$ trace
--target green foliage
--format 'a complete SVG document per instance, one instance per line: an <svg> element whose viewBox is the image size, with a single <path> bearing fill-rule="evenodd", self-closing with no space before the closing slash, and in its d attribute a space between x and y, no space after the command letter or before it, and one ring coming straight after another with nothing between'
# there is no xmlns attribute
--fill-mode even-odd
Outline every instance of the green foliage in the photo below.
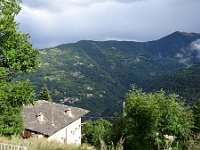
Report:
<svg viewBox="0 0 200 150"><path fill-rule="evenodd" d="M40 100L44 100L52 102L52 99L49 91L47 87L43 87L40 93L39 98Z"/></svg>
<svg viewBox="0 0 200 150"><path fill-rule="evenodd" d="M95 121L91 121L91 120L86 121L83 127L82 131L83 137L82 141L85 143L88 143L94 146L99 149L100 149L101 145L101 141L107 142L105 143L108 144L112 144L108 142L111 142L110 136L111 134L112 124L108 121L101 118Z"/></svg>
<svg viewBox="0 0 200 150"><path fill-rule="evenodd" d="M29 34L23 34L18 31L18 25L15 21L15 16L19 13L20 9L20 0L1 0L0 3L0 115L1 113L0 120L0 134L8 135L17 134L21 132L23 128L23 125L21 117L21 112L23 105L25 105L33 102L34 93L33 88L28 81L14 82L14 78L21 74L29 72L37 67L37 60L38 50L32 49L32 45L28 42Z"/></svg>
<svg viewBox="0 0 200 150"><path fill-rule="evenodd" d="M184 140L186 140L187 136L191 133L191 129L193 126L193 119L192 112L186 107L184 105L180 100L178 96L174 94L167 95L162 91L155 93L146 93L141 90L134 87L129 91L126 96L126 102L125 115L123 119L125 123L123 134L125 138L125 145L127 149L136 149L140 150L151 149L163 149L169 146L180 149L183 145ZM170 144L169 140L173 140Z"/></svg>
<svg viewBox="0 0 200 150"><path fill-rule="evenodd" d="M194 130L196 134L199 133L200 133L200 100L199 100L197 101L196 101L193 108L194 120L194 126L195 126Z"/></svg>
<svg viewBox="0 0 200 150"><path fill-rule="evenodd" d="M187 142L187 146L188 150L199 150L200 148L200 141L199 143L200 139L200 134L194 134L196 135L192 135L188 138Z"/></svg>
<svg viewBox="0 0 200 150"><path fill-rule="evenodd" d="M33 103L34 95L33 87L31 86L29 81L19 82L20 81L17 82L1 83L0 90L0 115L1 113L0 120L0 133L4 135L8 135L9 136L13 134L18 134L22 132L23 128L23 122L21 116L21 111L24 105L28 104Z"/></svg>
<svg viewBox="0 0 200 150"><path fill-rule="evenodd" d="M157 76L146 84L145 88L143 88L147 91L156 91L160 89L162 89L168 93L175 93L181 96L187 103L191 104L195 103L196 100L200 99L200 90L199 92L200 86L200 65L199 63L188 67L186 67L175 71L163 76Z"/></svg>
<svg viewBox="0 0 200 150"><path fill-rule="evenodd" d="M83 52L79 51L76 49L72 50L69 48L62 49L58 48L49 49L41 50L41 67L35 72L27 76L36 86L36 90L39 96L42 87L45 85L47 86L51 94L52 98L55 102L64 103L64 104L73 105L87 109L88 109L92 112L91 115L99 116L106 115L110 115L114 111L115 107L117 101L120 101L119 97L122 95L123 88L118 84L103 70L99 66L93 59L89 57Z"/></svg>
<svg viewBox="0 0 200 150"><path fill-rule="evenodd" d="M0 25L1 23L0 30L0 67L1 72L4 72L3 76L1 73L1 78L7 78L5 79L9 80L13 79L11 77L15 76L17 73L21 73L28 72L34 69L37 65L36 56L37 58L38 52L39 51L32 49L32 44L28 42L29 35L27 34L23 34L18 31L18 25L15 21L15 16L19 13L20 9L19 0L2 0L0 3Z"/></svg>
<svg viewBox="0 0 200 150"><path fill-rule="evenodd" d="M19 108L15 107L15 108L7 106L6 109L7 109L6 111L4 107L4 111L0 111L1 112L0 121L0 132L2 135L9 136L14 134L18 134L22 133L23 129L23 121L20 115L21 110Z"/></svg>
<svg viewBox="0 0 200 150"><path fill-rule="evenodd" d="M106 143L102 140L100 140L100 145L101 143L100 148L100 150L123 150L123 142L124 142L121 138L120 140L116 145L115 147L113 143L110 144L112 145L106 145Z"/></svg>

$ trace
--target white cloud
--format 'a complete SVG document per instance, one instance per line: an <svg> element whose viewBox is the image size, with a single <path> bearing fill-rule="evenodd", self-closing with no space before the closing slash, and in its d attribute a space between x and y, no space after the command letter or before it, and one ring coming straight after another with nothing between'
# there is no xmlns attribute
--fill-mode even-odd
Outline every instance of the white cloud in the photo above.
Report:
<svg viewBox="0 0 200 150"><path fill-rule="evenodd" d="M190 65L191 64L191 60L195 59L196 57L200 59L200 39L198 39L192 42L191 43L188 47L184 49L183 47L180 51L180 52L175 55L175 58L177 58L180 64L181 63L186 65Z"/></svg>
<svg viewBox="0 0 200 150"><path fill-rule="evenodd" d="M200 20L198 19L200 1L196 0L191 1L187 0L144 0L32 0L34 1L24 0L22 6L22 10L17 19L20 24L20 29L24 32L30 33L32 41L35 47L46 47L64 43L75 42L84 39L98 40L113 39L132 39L142 41L155 39L161 37L177 30L189 32L200 32Z"/></svg>
<svg viewBox="0 0 200 150"><path fill-rule="evenodd" d="M197 57L200 58L200 39L197 40L191 43L191 48L192 50L197 52Z"/></svg>
<svg viewBox="0 0 200 150"><path fill-rule="evenodd" d="M191 60L191 58L189 57L185 57L183 53L177 53L175 57L177 58L179 63L181 63L185 65L189 65Z"/></svg>

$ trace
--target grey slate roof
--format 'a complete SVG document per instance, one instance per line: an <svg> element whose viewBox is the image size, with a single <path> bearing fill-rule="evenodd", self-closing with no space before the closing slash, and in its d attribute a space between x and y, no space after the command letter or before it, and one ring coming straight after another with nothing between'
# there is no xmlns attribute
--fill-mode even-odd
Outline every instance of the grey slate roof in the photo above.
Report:
<svg viewBox="0 0 200 150"><path fill-rule="evenodd" d="M75 107L64 105L53 103L46 101L40 100L38 101L32 105L25 106L22 112L22 116L24 121L24 125L25 129L30 130L35 132L40 133L44 135L49 136L53 135L55 133L73 122L77 120L82 116L88 113L89 111L87 110ZM44 122L40 122L37 117L38 114L43 114L44 116ZM71 117L65 113L66 110L70 110L70 108L73 116Z"/></svg>

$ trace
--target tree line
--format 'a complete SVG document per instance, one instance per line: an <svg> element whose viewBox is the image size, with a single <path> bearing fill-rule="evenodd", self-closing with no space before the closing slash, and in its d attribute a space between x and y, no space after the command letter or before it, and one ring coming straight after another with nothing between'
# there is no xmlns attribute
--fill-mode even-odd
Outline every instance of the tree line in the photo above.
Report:
<svg viewBox="0 0 200 150"><path fill-rule="evenodd" d="M126 105L124 109L124 113L121 115L117 115L113 116L112 122L102 119L95 120L91 120L87 121L83 128L83 141L91 144L95 146L99 149L101 149L102 143L101 141L103 141L108 145L107 148L111 147L112 148L116 146L122 138L123 144L124 149L151 150L167 150L174 149L172 150L188 149L192 146L200 146L199 144L195 145L190 144L197 142L198 139L194 138L199 135L200 129L200 101L197 101L193 107L189 106L183 102L179 96L175 94L167 94L161 90L157 92L153 93L149 93L145 92L141 89L139 89L133 85L131 90L127 92L126 97ZM191 138L193 138L193 142L191 142Z"/></svg>

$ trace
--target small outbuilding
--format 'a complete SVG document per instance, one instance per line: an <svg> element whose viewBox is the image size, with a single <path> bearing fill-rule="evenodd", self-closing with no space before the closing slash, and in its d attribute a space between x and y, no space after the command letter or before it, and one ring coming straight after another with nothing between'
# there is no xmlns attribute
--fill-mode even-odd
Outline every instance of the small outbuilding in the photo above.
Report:
<svg viewBox="0 0 200 150"><path fill-rule="evenodd" d="M88 110L82 109L81 108L64 105L50 102L41 100L34 102L34 105L29 105L24 107L22 114L24 125L25 131L24 129L23 136L24 138L28 138L32 136L42 137L46 137L49 140L55 140L61 142L61 143L74 144L80 145L81 143L81 117L89 112Z"/></svg>

